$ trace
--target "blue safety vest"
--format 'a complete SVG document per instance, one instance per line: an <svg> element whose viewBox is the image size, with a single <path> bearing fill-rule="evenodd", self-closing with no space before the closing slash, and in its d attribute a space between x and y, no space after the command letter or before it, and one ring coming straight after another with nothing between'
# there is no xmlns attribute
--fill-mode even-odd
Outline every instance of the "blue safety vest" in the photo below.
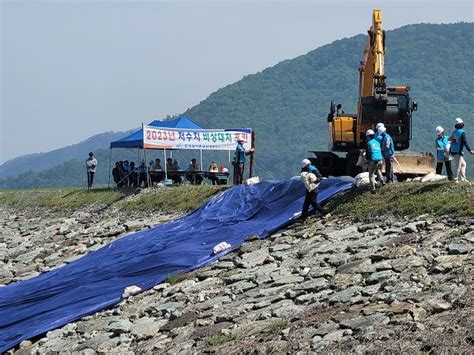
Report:
<svg viewBox="0 0 474 355"><path fill-rule="evenodd" d="M380 143L381 143L383 138L382 135L381 135L377 132L375 132L374 137L374 139L378 141Z"/></svg>
<svg viewBox="0 0 474 355"><path fill-rule="evenodd" d="M320 175L320 173L318 169L313 165L310 165L309 170L308 168L309 173L312 173L316 175Z"/></svg>
<svg viewBox="0 0 474 355"><path fill-rule="evenodd" d="M234 158L237 163L245 163L246 161L245 153L245 149L242 144L238 143L236 147L235 156Z"/></svg>
<svg viewBox="0 0 474 355"><path fill-rule="evenodd" d="M368 146L369 144L371 154L370 159L372 161L381 161L383 157L382 156L381 146L379 142L374 138L368 142Z"/></svg>
<svg viewBox="0 0 474 355"><path fill-rule="evenodd" d="M439 161L443 161L445 160L445 156L446 146L447 145L449 141L447 136L444 136L442 139L439 135L436 139L435 144L436 142L436 147L442 149L441 151L437 150L437 160Z"/></svg>
<svg viewBox="0 0 474 355"><path fill-rule="evenodd" d="M461 142L462 134L463 136L464 130L462 129L455 129L453 132L451 137L452 139L450 150L451 154L462 154L463 146Z"/></svg>
<svg viewBox="0 0 474 355"><path fill-rule="evenodd" d="M387 133L384 134L382 138L381 147L383 157L389 157L393 156L394 152L394 145L392 137ZM388 148L386 148L386 144L387 140L390 140L390 147Z"/></svg>

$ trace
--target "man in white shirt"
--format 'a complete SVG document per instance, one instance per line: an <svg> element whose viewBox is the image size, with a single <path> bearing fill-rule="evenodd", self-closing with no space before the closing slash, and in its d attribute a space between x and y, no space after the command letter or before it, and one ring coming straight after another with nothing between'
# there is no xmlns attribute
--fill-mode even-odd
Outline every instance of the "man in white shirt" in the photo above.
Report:
<svg viewBox="0 0 474 355"><path fill-rule="evenodd" d="M93 183L94 175L96 171L97 161L92 152L90 152L89 155L88 159L86 160L87 176L88 185L88 189L92 188Z"/></svg>

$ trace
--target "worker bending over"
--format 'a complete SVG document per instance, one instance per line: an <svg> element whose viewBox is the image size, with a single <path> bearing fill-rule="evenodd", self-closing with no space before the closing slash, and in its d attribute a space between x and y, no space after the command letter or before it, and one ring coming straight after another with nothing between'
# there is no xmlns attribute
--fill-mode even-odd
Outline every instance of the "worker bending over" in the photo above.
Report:
<svg viewBox="0 0 474 355"><path fill-rule="evenodd" d="M366 133L367 141L366 154L366 158L369 162L369 177L371 188L371 192L375 194L376 188L376 183L375 176L377 175L382 184L385 185L381 171L382 161L383 156L382 155L381 145L375 137L375 132L369 128Z"/></svg>
<svg viewBox="0 0 474 355"><path fill-rule="evenodd" d="M306 190L305 198L301 216L303 223L309 215L309 209L310 205L316 210L324 214L327 211L317 203L317 188L322 178L322 176L317 168L311 165L310 159L304 159L301 163L301 169L300 180L304 183Z"/></svg>

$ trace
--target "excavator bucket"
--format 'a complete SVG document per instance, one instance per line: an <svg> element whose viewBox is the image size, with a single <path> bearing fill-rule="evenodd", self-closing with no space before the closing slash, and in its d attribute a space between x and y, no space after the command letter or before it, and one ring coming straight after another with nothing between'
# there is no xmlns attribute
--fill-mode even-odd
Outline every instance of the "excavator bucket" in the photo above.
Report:
<svg viewBox="0 0 474 355"><path fill-rule="evenodd" d="M412 178L418 176L423 176L435 172L435 167L436 161L434 156L430 153L410 153L406 152L402 153L398 152L395 155L393 166L394 173L399 181L405 180L407 178Z"/></svg>

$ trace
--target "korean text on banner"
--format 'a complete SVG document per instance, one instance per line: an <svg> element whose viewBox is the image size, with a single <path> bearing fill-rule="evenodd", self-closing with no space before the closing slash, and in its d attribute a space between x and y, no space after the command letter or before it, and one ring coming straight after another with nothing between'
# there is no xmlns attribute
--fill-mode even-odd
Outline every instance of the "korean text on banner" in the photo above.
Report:
<svg viewBox="0 0 474 355"><path fill-rule="evenodd" d="M143 126L143 147L149 149L180 149L225 150L234 150L238 140L243 140L245 150L251 149L251 130L244 131L219 129L213 130L185 129L177 129L163 128L148 126Z"/></svg>

